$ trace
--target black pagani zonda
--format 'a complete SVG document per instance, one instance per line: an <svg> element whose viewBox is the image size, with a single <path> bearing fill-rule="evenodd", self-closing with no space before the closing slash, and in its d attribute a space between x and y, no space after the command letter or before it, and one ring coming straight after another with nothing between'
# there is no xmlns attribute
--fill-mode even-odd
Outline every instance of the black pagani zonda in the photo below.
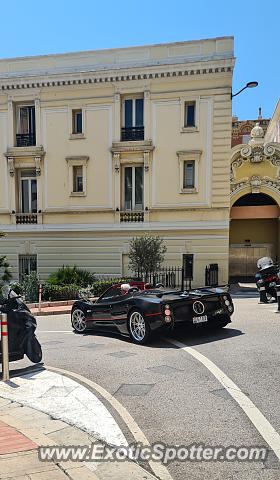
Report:
<svg viewBox="0 0 280 480"><path fill-rule="evenodd" d="M206 287L187 291L181 291L162 288L145 289L145 284L141 282L130 282L130 289L126 292L122 291L121 284L112 286L94 303L88 300L78 300L73 305L71 315L72 328L78 333L82 333L88 330L111 330L130 336L131 340L139 344L146 344L153 333L172 328L177 324L185 323L196 327L200 326L223 327L232 322L230 318L234 310L231 297L227 289Z"/></svg>

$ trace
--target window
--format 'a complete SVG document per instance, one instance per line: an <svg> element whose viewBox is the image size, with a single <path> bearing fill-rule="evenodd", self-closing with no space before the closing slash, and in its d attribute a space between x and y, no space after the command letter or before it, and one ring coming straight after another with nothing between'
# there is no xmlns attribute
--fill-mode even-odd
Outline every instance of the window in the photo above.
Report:
<svg viewBox="0 0 280 480"><path fill-rule="evenodd" d="M195 177L194 179L195 171L195 162L193 161L184 161L184 165L183 170L184 168L183 177L183 188L185 189L190 188L194 188L195 184Z"/></svg>
<svg viewBox="0 0 280 480"><path fill-rule="evenodd" d="M35 255L19 255L19 279L20 283L23 279L24 274L25 275L29 275L32 271L37 271L37 256Z"/></svg>
<svg viewBox="0 0 280 480"><path fill-rule="evenodd" d="M20 186L19 190L20 194L20 202L19 206L21 213L37 213L37 183L36 174L35 170L21 170L20 173Z"/></svg>
<svg viewBox="0 0 280 480"><path fill-rule="evenodd" d="M77 110L72 110L72 134L81 134L83 133L82 111L81 109Z"/></svg>
<svg viewBox="0 0 280 480"><path fill-rule="evenodd" d="M183 151L178 151L177 153L179 164L179 193L188 193L186 194L194 193L198 193L199 181L199 165L200 157L203 151L197 150L187 150Z"/></svg>
<svg viewBox="0 0 280 480"><path fill-rule="evenodd" d="M17 106L16 113L17 132L16 135L16 147L36 146L36 138L35 115L35 106Z"/></svg>
<svg viewBox="0 0 280 480"><path fill-rule="evenodd" d="M185 117L184 126L187 127L194 127L195 125L195 102L185 102Z"/></svg>
<svg viewBox="0 0 280 480"><path fill-rule="evenodd" d="M87 164L89 157L81 155L82 156L72 156L66 157L66 160L68 168L68 180L69 196L86 196L86 178Z"/></svg>
<svg viewBox="0 0 280 480"><path fill-rule="evenodd" d="M248 144L251 139L251 138L250 134L245 134L247 135L242 135L242 144Z"/></svg>
<svg viewBox="0 0 280 480"><path fill-rule="evenodd" d="M181 107L181 132L195 132L199 130L199 97L181 97L180 101Z"/></svg>
<svg viewBox="0 0 280 480"><path fill-rule="evenodd" d="M73 192L83 192L83 167L81 166L73 166Z"/></svg>
<svg viewBox="0 0 280 480"><path fill-rule="evenodd" d="M124 210L143 210L143 166L132 166L130 167L124 167L124 185L123 189L124 193Z"/></svg>
<svg viewBox="0 0 280 480"><path fill-rule="evenodd" d="M143 98L130 98L128 99L124 99L122 106L123 110L123 115L122 140L144 140L144 121Z"/></svg>

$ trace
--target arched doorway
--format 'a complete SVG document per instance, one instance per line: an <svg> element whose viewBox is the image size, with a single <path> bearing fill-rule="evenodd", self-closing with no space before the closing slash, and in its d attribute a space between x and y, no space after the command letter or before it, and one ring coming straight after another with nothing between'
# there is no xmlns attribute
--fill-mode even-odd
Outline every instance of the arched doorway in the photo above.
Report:
<svg viewBox="0 0 280 480"><path fill-rule="evenodd" d="M257 269L256 264L257 260L263 256L268 256L272 257L274 261L278 261L280 252L279 247L279 206L276 200L267 193L260 192L258 193L246 193L235 200L233 199L230 214L230 235L229 242L230 246L229 253L229 274L232 280L252 279Z"/></svg>

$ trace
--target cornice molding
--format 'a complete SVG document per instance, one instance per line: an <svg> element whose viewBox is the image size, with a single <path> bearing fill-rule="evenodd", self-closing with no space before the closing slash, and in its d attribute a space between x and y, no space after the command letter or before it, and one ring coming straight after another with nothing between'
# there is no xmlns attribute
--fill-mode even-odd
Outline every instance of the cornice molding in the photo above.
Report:
<svg viewBox="0 0 280 480"><path fill-rule="evenodd" d="M4 152L4 154L8 159L8 157L13 158L35 157L39 157L42 158L45 154L46 153L43 148L43 146L32 146L28 147L9 147L7 148L7 152Z"/></svg>
<svg viewBox="0 0 280 480"><path fill-rule="evenodd" d="M106 83L153 79L180 77L214 75L219 75L232 74L234 66L234 59L225 59L213 61L204 61L174 65L169 64L165 65L148 67L134 67L116 70L80 72L60 74L49 74L43 75L39 73L32 75L21 76L6 78L0 78L0 91L12 91L16 90L52 87L59 87Z"/></svg>

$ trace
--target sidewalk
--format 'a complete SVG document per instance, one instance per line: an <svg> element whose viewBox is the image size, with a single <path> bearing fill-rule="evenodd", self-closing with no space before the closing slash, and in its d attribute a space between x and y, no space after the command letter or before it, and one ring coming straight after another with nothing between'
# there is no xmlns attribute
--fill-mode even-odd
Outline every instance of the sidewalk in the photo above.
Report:
<svg viewBox="0 0 280 480"><path fill-rule="evenodd" d="M101 436L113 439L111 445L125 445L126 441L114 420L104 406L88 389L68 378L45 370L40 370L12 378L9 382L0 382L0 480L7 480L131 480L155 480L155 477L133 461L128 460L120 462L92 461L39 461L38 446L74 446L89 447L96 442L100 445L109 445ZM85 415L81 409L81 405L85 405ZM80 411L75 417L75 409ZM97 430L96 434L91 430ZM73 406L71 411L69 405Z"/></svg>
<svg viewBox="0 0 280 480"><path fill-rule="evenodd" d="M72 306L76 300L70 300L66 301L41 302L41 309L39 312L39 304L37 303L31 303L27 304L32 314L36 316L54 315L65 314L70 314L71 312ZM95 301L98 297L94 298L89 299Z"/></svg>

